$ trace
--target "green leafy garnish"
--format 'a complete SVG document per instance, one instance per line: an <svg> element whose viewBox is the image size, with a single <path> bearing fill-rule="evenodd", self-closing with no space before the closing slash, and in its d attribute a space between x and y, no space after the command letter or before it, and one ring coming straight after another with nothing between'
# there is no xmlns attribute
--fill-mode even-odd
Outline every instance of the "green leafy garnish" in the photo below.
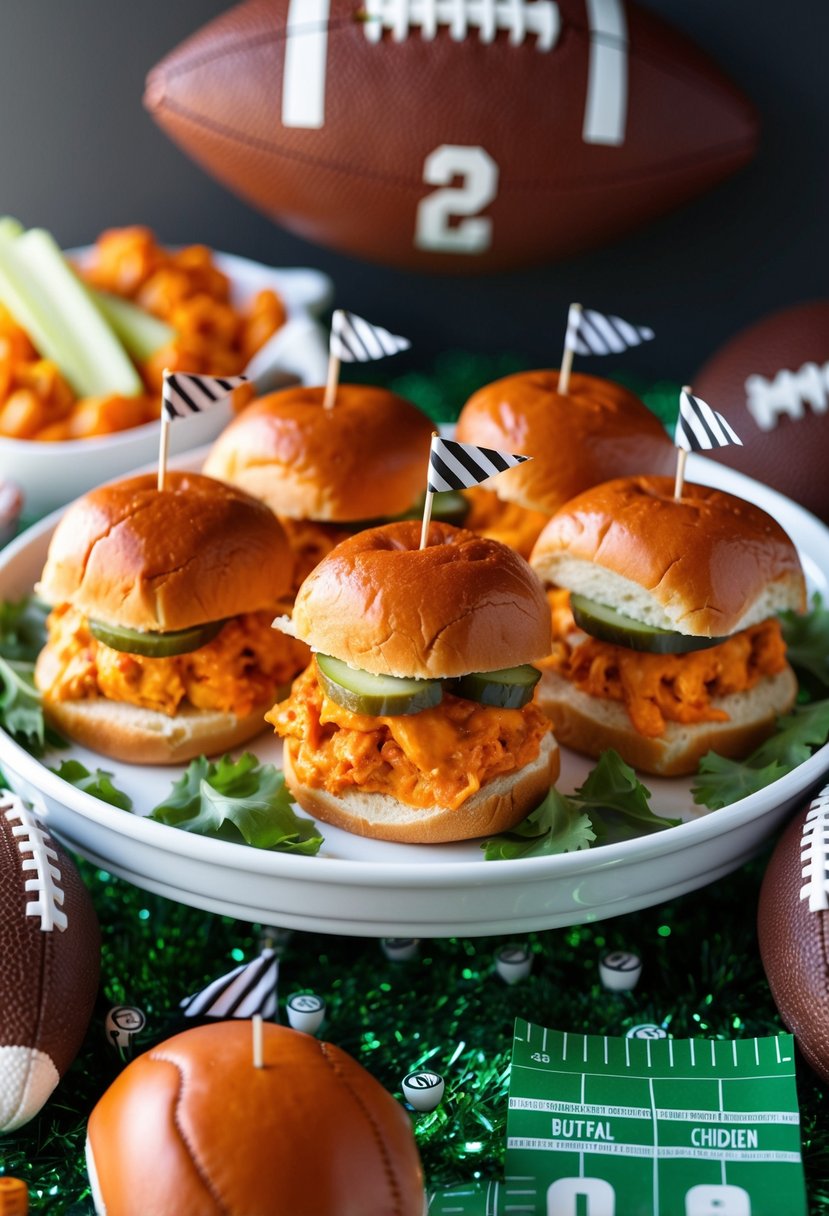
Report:
<svg viewBox="0 0 829 1216"><path fill-rule="evenodd" d="M552 788L540 806L511 831L482 842L486 860L495 860L548 855L580 850L608 837L618 840L674 826L681 821L654 816L649 804L650 792L638 779L633 769L612 749L603 754L582 785L569 797Z"/></svg>
<svg viewBox="0 0 829 1216"><path fill-rule="evenodd" d="M122 810L129 811L132 807L132 800L126 793L115 786L112 780L113 774L105 770L97 769L91 772L77 760L63 760L59 767L51 770L59 777L87 793Z"/></svg>
<svg viewBox="0 0 829 1216"><path fill-rule="evenodd" d="M823 689L829 688L829 611L823 605L821 595L815 594L812 609L803 615L789 610L780 614L781 625L789 662L801 672L805 672Z"/></svg>
<svg viewBox="0 0 829 1216"><path fill-rule="evenodd" d="M152 810L151 819L192 832L262 848L313 855L319 851L322 840L313 821L295 815L282 773L270 764L263 765L249 752L235 762L227 755L214 764L202 756L191 762L183 776L173 784L169 796Z"/></svg>
<svg viewBox="0 0 829 1216"><path fill-rule="evenodd" d="M33 596L28 596L19 601L0 601L0 653L5 659L34 662L46 641L46 629L45 622L50 610L49 606Z"/></svg>
<svg viewBox="0 0 829 1216"><path fill-rule="evenodd" d="M38 757L42 754L47 744L59 744L63 741L46 727L42 710L40 693L35 689L33 678L35 660L46 641L45 620L50 610L33 596L16 602L0 602L0 726L22 746Z"/></svg>
<svg viewBox="0 0 829 1216"><path fill-rule="evenodd" d="M694 802L715 809L719 809L766 786L797 767L807 759L816 747L824 744L829 736L829 699L795 708L792 713L779 719L776 732L742 761L729 760L709 751L700 761L699 774L692 789Z"/></svg>

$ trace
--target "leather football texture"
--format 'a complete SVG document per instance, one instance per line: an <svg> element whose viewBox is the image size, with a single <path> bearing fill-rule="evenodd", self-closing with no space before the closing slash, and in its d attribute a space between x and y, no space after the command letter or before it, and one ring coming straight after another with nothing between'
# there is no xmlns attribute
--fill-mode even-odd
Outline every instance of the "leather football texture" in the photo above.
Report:
<svg viewBox="0 0 829 1216"><path fill-rule="evenodd" d="M73 863L24 802L5 790L0 793L0 1132L20 1127L39 1111L75 1057L86 1032L97 993L100 955L100 937L96 915L90 898Z"/></svg>
<svg viewBox="0 0 829 1216"><path fill-rule="evenodd" d="M826 470L829 453L829 299L801 304L766 316L737 334L709 359L693 379L693 390L726 416L744 445L715 449L705 455L733 467L778 490L829 522L829 477Z"/></svg>
<svg viewBox="0 0 829 1216"><path fill-rule="evenodd" d="M759 128L753 106L715 64L688 39L630 0L290 0L245 0L193 34L149 72L144 101L149 112L173 140L232 191L301 236L359 257L394 266L450 273L504 269L573 254L645 223L713 186L752 158Z"/></svg>

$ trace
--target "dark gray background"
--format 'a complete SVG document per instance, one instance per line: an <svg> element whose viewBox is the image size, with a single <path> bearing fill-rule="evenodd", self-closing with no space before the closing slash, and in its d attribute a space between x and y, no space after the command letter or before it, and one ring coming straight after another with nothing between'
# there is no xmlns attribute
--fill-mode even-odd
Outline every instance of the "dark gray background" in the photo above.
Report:
<svg viewBox="0 0 829 1216"><path fill-rule="evenodd" d="M408 365L428 368L435 354L448 347L522 355L539 364L558 365L566 303L574 298L658 329L658 341L625 355L624 367L684 381L728 335L769 310L826 294L826 228L829 221L829 117L826 56L829 39L829 2L820 0L646 0L653 8L702 45L757 104L763 125L760 155L747 170L683 209L610 247L532 271L473 278L430 277L386 270L324 251L287 233L237 200L188 160L156 127L140 105L146 71L191 32L230 5L223 0L2 0L3 27L0 33L0 211L15 215L28 226L45 225L67 246L87 242L108 225L146 222L167 242L197 241L280 265L316 265L333 275L339 303L413 339Z"/></svg>

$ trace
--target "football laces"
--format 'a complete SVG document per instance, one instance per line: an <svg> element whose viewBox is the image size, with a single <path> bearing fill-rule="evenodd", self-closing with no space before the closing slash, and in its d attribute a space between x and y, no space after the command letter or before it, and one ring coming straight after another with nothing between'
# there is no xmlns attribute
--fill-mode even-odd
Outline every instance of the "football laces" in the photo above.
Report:
<svg viewBox="0 0 829 1216"><path fill-rule="evenodd" d="M440 27L448 27L449 37L461 43L474 31L482 43L492 43L499 31L508 31L510 45L520 46L529 35L535 36L538 50L549 51L556 45L561 27L558 5L552 0L365 0L363 26L366 38L373 43L380 42L385 31L390 31L394 41L403 42L412 30L419 30L422 40L434 40Z"/></svg>
<svg viewBox="0 0 829 1216"><path fill-rule="evenodd" d="M22 869L30 875L25 882L25 891L35 897L26 902L25 915L40 918L40 927L42 931L65 930L68 923L66 914L63 909L64 893L61 885L61 872L57 865L58 857L47 833L20 797L4 789L0 794L0 812L12 826L12 833L22 857Z"/></svg>
<svg viewBox="0 0 829 1216"><path fill-rule="evenodd" d="M810 805L802 830L801 849L802 876L804 884L800 892L800 900L808 899L810 913L829 909L829 784L823 788Z"/></svg>

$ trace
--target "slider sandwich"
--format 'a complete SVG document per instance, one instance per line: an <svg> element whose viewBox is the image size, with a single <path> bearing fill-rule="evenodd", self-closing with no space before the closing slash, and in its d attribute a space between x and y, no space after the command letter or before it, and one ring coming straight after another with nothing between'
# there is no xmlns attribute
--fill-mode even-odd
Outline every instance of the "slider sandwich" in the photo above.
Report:
<svg viewBox="0 0 829 1216"><path fill-rule="evenodd" d="M559 371L538 369L505 377L479 389L463 407L457 425L456 440L491 448L522 453L533 458L498 477L492 488L476 487L465 492L472 505L464 526L511 545L526 558L551 515L565 502L585 489L614 477L641 472L669 474L675 462L675 449L658 419L632 392L609 380L580 373L571 373L567 395L558 393Z"/></svg>
<svg viewBox="0 0 829 1216"><path fill-rule="evenodd" d="M407 520L367 530L339 544L305 580L296 598L291 621L278 622L315 651L311 665L295 682L290 696L266 715L284 741L284 775L297 802L319 819L364 836L419 843L459 840L502 831L514 826L541 801L558 774L559 755L548 721L532 700L539 673L532 663L550 652L550 615L543 589L526 562L506 546L440 522L431 522L425 549L418 549L421 523Z"/></svg>
<svg viewBox="0 0 829 1216"><path fill-rule="evenodd" d="M211 447L203 472L242 489L265 502L280 519L296 557L295 588L339 541L369 525L411 512L414 518L422 513L423 470L428 461L434 424L408 401L380 387L339 384L333 408L323 408L324 388L298 386L275 392L254 402L232 421ZM460 494L437 495L434 514L458 523L468 508Z"/></svg>
<svg viewBox="0 0 829 1216"><path fill-rule="evenodd" d="M168 472L164 490L158 491L155 474L135 477L96 489L70 506L54 533L37 593L53 607L47 623L49 638L36 663L35 678L49 722L62 733L97 752L132 763L169 764L233 748L263 730L263 715L277 694L307 662L307 648L269 627L290 586L294 562L283 530L269 509L244 493L201 475Z"/></svg>
<svg viewBox="0 0 829 1216"><path fill-rule="evenodd" d="M666 777L694 772L701 757L710 750L731 758L743 758L773 732L777 717L792 708L797 690L776 614L805 609L805 584L796 549L784 530L759 507L717 489L685 483L680 500L673 497L674 478L638 476L613 480L577 496L558 511L539 537L530 561L551 592L554 646L539 691L539 703L551 717L559 742L593 757L613 747L631 766Z"/></svg>

